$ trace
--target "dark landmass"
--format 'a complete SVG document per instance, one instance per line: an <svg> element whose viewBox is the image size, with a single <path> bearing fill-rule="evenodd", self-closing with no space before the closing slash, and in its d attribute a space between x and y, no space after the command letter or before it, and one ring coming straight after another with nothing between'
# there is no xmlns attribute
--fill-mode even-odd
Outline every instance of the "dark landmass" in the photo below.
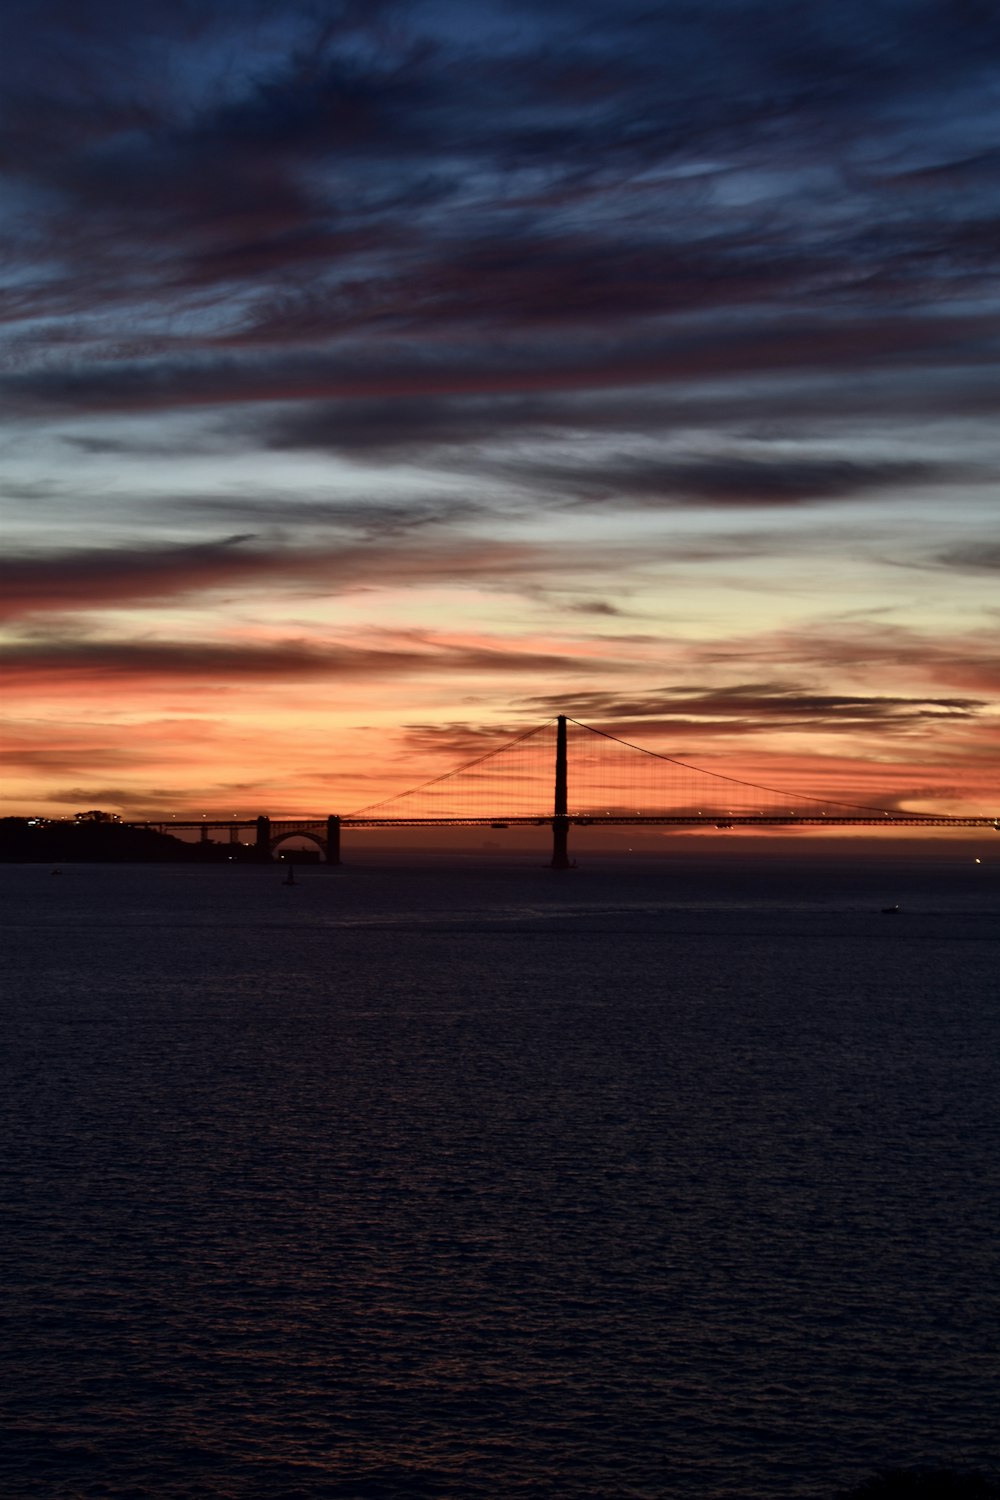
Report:
<svg viewBox="0 0 1000 1500"><path fill-rule="evenodd" d="M255 850L244 846L210 841L188 842L154 830L116 821L83 818L72 822L55 822L9 817L0 819L0 862L61 863L86 862L228 862L235 859L247 861L254 857Z"/></svg>
<svg viewBox="0 0 1000 1500"><path fill-rule="evenodd" d="M774 877L785 871L840 873L853 879L882 872L887 893L895 890L902 876L927 870L996 885L996 833L887 836L879 830L862 835L826 837L786 832L772 836L749 832L667 832L657 828L596 829L572 827L569 856L583 867L609 860L626 861L633 868L654 866L665 873L675 868L688 881L699 872L714 883L723 875L741 879L764 872ZM256 845L227 838L178 837L95 810L72 818L0 817L0 863L147 862L256 863ZM510 860L549 863L552 835L548 826L512 828L508 833L484 835L484 829L455 826L430 829L380 828L349 829L345 833L345 857L352 863L476 859L487 865ZM317 848L301 848L293 841L281 845L276 864L323 862Z"/></svg>

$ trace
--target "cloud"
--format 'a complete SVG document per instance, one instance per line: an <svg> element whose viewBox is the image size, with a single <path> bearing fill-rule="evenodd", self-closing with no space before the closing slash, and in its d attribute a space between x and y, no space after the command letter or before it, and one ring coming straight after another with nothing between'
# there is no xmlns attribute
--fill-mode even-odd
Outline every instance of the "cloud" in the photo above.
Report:
<svg viewBox="0 0 1000 1500"><path fill-rule="evenodd" d="M224 340L231 345L265 346L289 341L309 343L366 329L418 336L425 330L484 333L501 325L505 332L554 335L577 328L638 327L645 320L724 307L773 303L796 291L817 275L818 267L793 252L777 259L745 246L741 255L710 241L684 246L653 238L647 243L580 232L547 239L508 232L493 239L469 239L451 247L429 244L421 264L408 258L405 272L342 278L333 285L270 293L256 303L245 323Z"/></svg>
<svg viewBox="0 0 1000 1500"><path fill-rule="evenodd" d="M12 743L8 741L0 751L0 762L8 771L25 770L47 776L54 775L74 774L78 772L83 758L94 771L132 766L138 762L134 753L116 746L91 743L67 745L47 743Z"/></svg>
<svg viewBox="0 0 1000 1500"><path fill-rule="evenodd" d="M667 459L637 457L627 452L576 465L540 461L521 468L533 485L559 488L585 503L654 506L693 505L723 507L795 506L849 499L871 491L901 489L961 476L963 467L908 460L864 461L803 456L728 456Z"/></svg>
<svg viewBox="0 0 1000 1500"><path fill-rule="evenodd" d="M88 707L163 687L229 704L279 682L389 685L481 672L484 716L508 723L528 710L506 694L556 695L582 662L598 719L693 738L855 735L859 744L941 737L965 757L999 688L995 653L971 613L974 575L996 572L994 544L975 546L996 465L996 147L1000 14L990 5L843 0L834 7L717 0L707 7L579 0L568 6L496 0L461 8L398 0L211 1L7 0L0 70L3 191L0 398L18 520L0 575L10 617L53 627L13 642L17 681ZM894 629L911 558L930 559L934 629ZM559 615L560 639L528 639L501 590ZM142 636L116 641L110 617L91 634L70 619L126 607ZM343 633L343 596L360 618L367 589L381 629ZM481 610L496 634L441 635L450 608L464 621ZM610 637L624 602L643 611L647 638ZM244 630L286 607L282 638L238 636ZM809 577L781 576L782 561L809 550ZM286 620L294 598L309 598L307 627ZM620 676L667 689L628 694ZM844 586L864 619L842 619ZM430 718L423 687L408 719ZM163 610L184 602L184 630ZM655 634L685 615L674 639Z"/></svg>
<svg viewBox="0 0 1000 1500"><path fill-rule="evenodd" d="M573 603L567 606L570 612L605 617L621 617L627 612L605 600L586 600Z"/></svg>
<svg viewBox="0 0 1000 1500"><path fill-rule="evenodd" d="M461 524L488 516L488 507L480 500L450 496L429 496L419 492L409 492L405 499L394 502L367 497L317 498L295 491L253 494L243 490L239 495L226 493L161 496L157 507L182 522L211 520L262 528L266 536L292 537L303 532L328 539L330 532L358 533L370 542L395 538L417 531L441 529L457 531Z"/></svg>
<svg viewBox="0 0 1000 1500"><path fill-rule="evenodd" d="M168 547L90 549L26 556L9 555L0 561L0 611L9 618L36 613L98 608L137 600L148 601L244 581L273 567L273 560L240 548L254 538L238 534L213 543Z"/></svg>
<svg viewBox="0 0 1000 1500"><path fill-rule="evenodd" d="M171 679L234 684L244 681L375 680L419 674L517 674L536 672L584 672L596 670L597 662L584 656L527 650L504 645L447 645L425 637L412 647L385 648L317 643L304 639L243 643L174 640L122 641L50 636L18 641L6 649L3 676L12 687L19 682L45 690L47 678L83 692L88 684L102 686L115 681L126 681L153 689Z"/></svg>
<svg viewBox="0 0 1000 1500"><path fill-rule="evenodd" d="M0 561L0 614L9 618L99 610L122 604L151 604L223 590L279 589L320 594L383 586L396 588L443 581L455 582L478 578L490 583L549 571L558 564L550 550L517 543L451 537L436 544L417 544L410 535L411 525L405 514L379 522L374 511L372 540L292 547L271 543L252 534L234 535L217 541L179 546L124 546L22 556L12 555ZM562 562L571 567L574 552Z"/></svg>
<svg viewBox="0 0 1000 1500"><path fill-rule="evenodd" d="M992 572L1000 570L1000 544L991 539L975 544L969 544L951 548L938 554L934 560L935 565L964 572Z"/></svg>
<svg viewBox="0 0 1000 1500"><path fill-rule="evenodd" d="M786 668L801 665L820 672L849 670L869 677L890 670L895 682L910 680L944 685L949 691L969 691L986 700L995 700L1000 692L1000 658L994 640L980 632L937 634L879 621L875 629L869 622L806 626L795 632L778 632L757 642L760 650L767 653L765 658ZM719 662L732 659L734 643L720 645L703 653L702 660Z"/></svg>
<svg viewBox="0 0 1000 1500"><path fill-rule="evenodd" d="M877 399L883 424L897 410L911 417L933 400L935 417L977 408L976 386L961 382L950 393L937 389L932 398L916 384L904 391L865 387L854 392L820 382L781 389L779 423L774 391L699 388L699 395L665 386L646 390L538 391L531 394L424 395L283 404L253 424L219 426L219 440L245 435L273 450L330 453L357 463L398 465L415 461L454 467L466 462L478 475L529 476L537 463L539 482L575 480L573 464L546 461L547 444L592 443L595 437L608 437L628 446L616 456L602 458L594 483L630 483L633 488L685 487L693 497L798 487L810 494L980 476L972 463L891 456L851 461L822 452L672 453L666 458L636 455L634 445L683 441L690 450L700 429L715 447L726 428L735 428L745 442L755 427L772 436L778 431L808 431L810 447L820 447L815 431L834 431L850 424L854 435ZM983 411L996 404L996 393L982 390Z"/></svg>
<svg viewBox="0 0 1000 1500"><path fill-rule="evenodd" d="M467 337L473 329L589 330L621 342L620 329L667 316L772 305L786 318L810 303L842 313L895 297L909 306L983 273L990 218L983 203L948 199L948 215L927 213L926 196L962 173L988 188L989 114L983 80L998 51L994 25L980 14L973 26L929 4L917 16L839 6L834 20L803 10L779 20L761 1L717 4L703 14L638 7L557 10L483 5L475 26L451 27L418 5L347 7L322 21L306 2L248 14L243 6L191 7L88 5L86 24L60 4L22 9L22 24L11 23L1 75L8 104L7 157L31 207L18 245L31 272L44 245L43 268L17 288L12 308L37 312L144 309L150 334L165 303L192 344L230 338L260 344L342 339L347 331ZM929 127L928 94L952 129ZM892 184L900 186L892 216L879 211ZM817 216L818 203L834 195L841 211ZM918 178L924 197L911 200L904 187Z"/></svg>
<svg viewBox="0 0 1000 1500"><path fill-rule="evenodd" d="M358 399L324 403L305 403L276 412L264 425L265 442L275 450L308 450L340 454L354 459L396 462L433 451L489 443L508 433L522 438L565 428L572 420L572 413L562 409L552 409L520 397L495 399L458 396L442 397L413 395L381 400Z"/></svg>
<svg viewBox="0 0 1000 1500"><path fill-rule="evenodd" d="M384 400L424 396L495 395L681 383L737 376L891 370L905 361L911 371L939 363L972 370L990 361L989 343L1000 324L985 315L889 315L879 312L842 318L780 319L734 330L718 326L640 334L609 343L582 329L579 337L485 341L473 353L464 340L445 340L431 352L426 337L335 344L328 350L305 351L293 346L275 353L221 355L210 351L145 360L79 360L73 365L10 371L0 374L0 391L12 409L26 415L52 413L134 413L214 406L317 400Z"/></svg>
<svg viewBox="0 0 1000 1500"><path fill-rule="evenodd" d="M626 698L611 692L562 693L523 700L524 709L546 713L564 713L593 727L626 738L691 732L701 735L711 732L746 734L805 728L825 733L852 734L875 726L881 731L905 732L925 722L941 723L942 718L968 720L987 705L982 700L964 698L890 697L883 695L854 695L810 692L778 681L695 690L689 687L676 687Z"/></svg>
<svg viewBox="0 0 1000 1500"><path fill-rule="evenodd" d="M501 748L505 742L524 734L525 726L523 722L512 724L492 723L486 726L459 721L409 723L402 726L404 744L407 750L417 754L430 754L450 758L457 765Z"/></svg>

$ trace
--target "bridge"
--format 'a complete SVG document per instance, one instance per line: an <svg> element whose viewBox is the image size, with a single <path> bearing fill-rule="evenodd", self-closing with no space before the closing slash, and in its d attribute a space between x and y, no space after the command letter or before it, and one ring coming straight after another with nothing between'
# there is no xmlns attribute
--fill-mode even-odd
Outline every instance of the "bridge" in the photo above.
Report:
<svg viewBox="0 0 1000 1500"><path fill-rule="evenodd" d="M478 826L501 828L548 825L552 832L552 868L570 868L568 842L570 826L662 825L681 828L800 827L851 827L1000 828L1000 816L954 816L906 812L780 790L701 768L628 742L607 732L561 715L501 743L481 755L412 788L354 812L307 818L158 819L136 824L167 832L198 829L206 842L212 832L226 831L232 844L242 843L241 833L250 831L257 857L267 862L286 839L303 838L317 845L328 863L340 864L343 828Z"/></svg>

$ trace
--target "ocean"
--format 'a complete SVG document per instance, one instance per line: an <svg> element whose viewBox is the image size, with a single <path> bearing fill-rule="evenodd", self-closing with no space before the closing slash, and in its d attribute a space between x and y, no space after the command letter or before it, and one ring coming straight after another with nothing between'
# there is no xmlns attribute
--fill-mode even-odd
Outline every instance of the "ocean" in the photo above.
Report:
<svg viewBox="0 0 1000 1500"><path fill-rule="evenodd" d="M530 857L406 858L381 854L335 869L301 867L291 888L275 866L3 866L0 1491L5 1500L396 1500L664 1500L827 1498L884 1465L998 1467L1000 887L992 864L723 862L589 857L576 871L550 872Z"/></svg>

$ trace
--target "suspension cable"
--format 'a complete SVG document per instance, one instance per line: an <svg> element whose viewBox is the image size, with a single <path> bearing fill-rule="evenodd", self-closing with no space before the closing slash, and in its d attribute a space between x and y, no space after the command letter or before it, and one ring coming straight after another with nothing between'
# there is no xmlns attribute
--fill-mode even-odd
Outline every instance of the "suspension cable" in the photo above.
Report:
<svg viewBox="0 0 1000 1500"><path fill-rule="evenodd" d="M344 816L352 818L369 814L390 803L398 801L405 797L416 794L462 773L471 770L498 755L538 734L554 721L549 719L507 740L502 744L464 763L404 791L390 796Z"/></svg>
<svg viewBox="0 0 1000 1500"><path fill-rule="evenodd" d="M569 720L579 727L628 748L690 771L732 784L781 796L833 806L869 812L878 812L890 816L895 816L884 808L815 796L805 793L796 793L733 777L701 767L697 767L662 753L636 745L610 733L575 720ZM907 817L933 817L933 814L906 814Z"/></svg>

